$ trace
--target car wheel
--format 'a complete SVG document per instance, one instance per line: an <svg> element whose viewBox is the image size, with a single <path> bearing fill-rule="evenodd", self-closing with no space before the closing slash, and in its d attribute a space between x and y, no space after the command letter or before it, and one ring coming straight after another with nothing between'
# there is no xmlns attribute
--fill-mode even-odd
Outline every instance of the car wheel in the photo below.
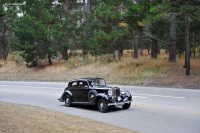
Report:
<svg viewBox="0 0 200 133"><path fill-rule="evenodd" d="M65 98L65 106L70 107L71 105L71 96L70 95L66 95Z"/></svg>
<svg viewBox="0 0 200 133"><path fill-rule="evenodd" d="M105 100L103 99L99 99L98 102L98 108L100 112L104 113L108 111L108 106Z"/></svg>
<svg viewBox="0 0 200 133"><path fill-rule="evenodd" d="M88 92L88 97L89 101L98 94L96 90L92 90Z"/></svg>
<svg viewBox="0 0 200 133"><path fill-rule="evenodd" d="M127 103L122 106L125 110L126 109L130 108L131 104L132 103Z"/></svg>

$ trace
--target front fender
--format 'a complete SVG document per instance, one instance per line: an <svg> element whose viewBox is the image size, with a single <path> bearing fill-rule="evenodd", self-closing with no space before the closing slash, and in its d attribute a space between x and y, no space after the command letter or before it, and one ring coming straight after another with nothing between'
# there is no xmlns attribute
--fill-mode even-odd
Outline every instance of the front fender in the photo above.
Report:
<svg viewBox="0 0 200 133"><path fill-rule="evenodd" d="M132 96L130 92L128 91L127 90L125 94L131 102L132 99Z"/></svg>
<svg viewBox="0 0 200 133"><path fill-rule="evenodd" d="M104 93L100 93L96 95L96 98L102 98L106 100L110 99L109 98L108 95L107 95Z"/></svg>
<svg viewBox="0 0 200 133"><path fill-rule="evenodd" d="M94 99L96 102L97 103L99 99L103 99L107 101L109 100L108 94L107 96L105 93L100 93L96 95Z"/></svg>

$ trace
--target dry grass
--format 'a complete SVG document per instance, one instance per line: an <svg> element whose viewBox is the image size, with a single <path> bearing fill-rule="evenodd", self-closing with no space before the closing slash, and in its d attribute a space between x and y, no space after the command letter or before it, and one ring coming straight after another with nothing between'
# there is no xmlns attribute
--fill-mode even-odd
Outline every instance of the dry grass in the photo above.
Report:
<svg viewBox="0 0 200 133"><path fill-rule="evenodd" d="M184 59L177 58L177 62L173 63L169 63L167 59L169 55L167 55L162 52L156 60L152 60L146 51L143 56L141 56L137 59L132 59L130 52L125 52L124 56L120 61L116 60L109 63L103 63L99 61L94 59L94 57L90 57L90 61L87 65L83 65L81 57L76 57L67 62L63 61L58 62L54 62L52 66L45 65L35 68L28 68L24 65L22 61L18 61L10 59L7 63L0 60L0 80L26 80L49 81L68 81L75 78L86 77L100 77L105 78L108 83L113 84L139 85L154 86L180 87L189 88L200 88L200 57L195 58L191 58L191 76L185 76L185 70L183 67L184 63ZM41 108L28 106L11 104L0 102L0 132L7 133L13 132L46 133L52 132L85 133L85 132L90 133L98 133L115 132L113 133L134 132L119 128L109 125L97 122L79 117L42 109ZM91 128L91 124L93 125L94 128ZM103 129L108 129L105 131L101 130ZM59 121L62 119L64 121Z"/></svg>
<svg viewBox="0 0 200 133"><path fill-rule="evenodd" d="M70 115L63 113L53 111L31 106L23 105L11 104L13 103L0 102L0 132L3 133L111 133L109 132L116 133L138 133L138 132L118 127L112 125L99 122L93 120L87 119L81 117Z"/></svg>
<svg viewBox="0 0 200 133"><path fill-rule="evenodd" d="M16 63L12 61L8 61L7 64L0 62L0 73L1 75L0 80L28 80L51 81L68 81L72 79L83 77L101 77L105 79L110 84L138 85L154 85L153 81L155 78L153 77L166 77L166 75L170 76L170 71L174 69L180 68L181 71L174 71L174 74L184 76L185 71L182 66L184 65L184 58L181 59L177 58L177 63L168 63L168 55L161 51L161 53L156 60L151 59L147 52L148 51L144 51L143 56L141 56L137 59L132 59L130 51L124 51L124 55L120 61L118 59L108 63L102 62L101 59L90 56L87 65L83 65L82 57L77 56L65 62L65 61L54 62L52 66L45 65L35 68L28 69L23 63ZM191 78L195 78L195 83L200 77L200 58L198 57L195 59L191 58ZM151 83L147 82L150 78ZM161 81L159 86L163 85ZM164 83L165 86L169 83ZM177 78L182 78L181 76ZM159 83L154 84L156 85Z"/></svg>
<svg viewBox="0 0 200 133"><path fill-rule="evenodd" d="M185 70L183 67L184 63L184 59L177 58L177 62L173 63L169 63L167 59L169 55L167 55L162 52L156 60L152 60L149 55L145 51L143 56L141 56L137 59L132 59L130 52L125 52L123 57L120 61L116 60L109 63L103 63L91 56L88 65L83 65L81 57L76 57L67 62L63 61L58 62L54 62L52 66L44 65L40 66L36 68L27 68L21 59L9 59L7 63L0 60L0 80L26 80L49 81L68 81L75 78L86 77L101 77L105 79L108 83L113 84L139 85L154 86L182 87L187 88L200 88L200 57L195 58L191 58L191 76L185 76ZM0 132L5 133L15 132L18 133L24 132L35 133L35 132L42 133L66 132L69 133L104 133L108 132L121 133L125 133L134 132L128 130L101 123L86 119L76 116L69 115L52 111L45 110L41 108L29 106L11 104L0 102ZM107 129L106 131L101 129Z"/></svg>

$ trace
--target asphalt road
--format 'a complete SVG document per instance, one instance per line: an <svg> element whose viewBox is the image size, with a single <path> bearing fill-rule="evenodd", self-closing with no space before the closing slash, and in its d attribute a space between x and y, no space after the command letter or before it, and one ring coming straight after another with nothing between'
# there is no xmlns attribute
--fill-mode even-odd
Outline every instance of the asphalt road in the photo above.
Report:
<svg viewBox="0 0 200 133"><path fill-rule="evenodd" d="M146 87L126 86L117 86L130 91L133 95L133 99L132 106L127 110L120 108L111 109L106 113L100 113L97 108L88 106L65 107L64 104L58 101L57 98L59 98L63 91L67 83L43 82L24 82L4 81L0 81L0 101L4 101L8 102L24 104L37 106L66 113L80 116L119 126L122 127L128 128L133 130L137 130L142 133L200 133L200 90L186 89L164 88Z"/></svg>

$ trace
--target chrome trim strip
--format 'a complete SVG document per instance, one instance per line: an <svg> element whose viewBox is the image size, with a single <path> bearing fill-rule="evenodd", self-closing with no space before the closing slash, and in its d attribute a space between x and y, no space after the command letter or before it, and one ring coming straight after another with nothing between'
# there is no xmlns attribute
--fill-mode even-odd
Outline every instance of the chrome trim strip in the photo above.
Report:
<svg viewBox="0 0 200 133"><path fill-rule="evenodd" d="M91 102L71 102L73 105L73 103L76 104L86 104Z"/></svg>

